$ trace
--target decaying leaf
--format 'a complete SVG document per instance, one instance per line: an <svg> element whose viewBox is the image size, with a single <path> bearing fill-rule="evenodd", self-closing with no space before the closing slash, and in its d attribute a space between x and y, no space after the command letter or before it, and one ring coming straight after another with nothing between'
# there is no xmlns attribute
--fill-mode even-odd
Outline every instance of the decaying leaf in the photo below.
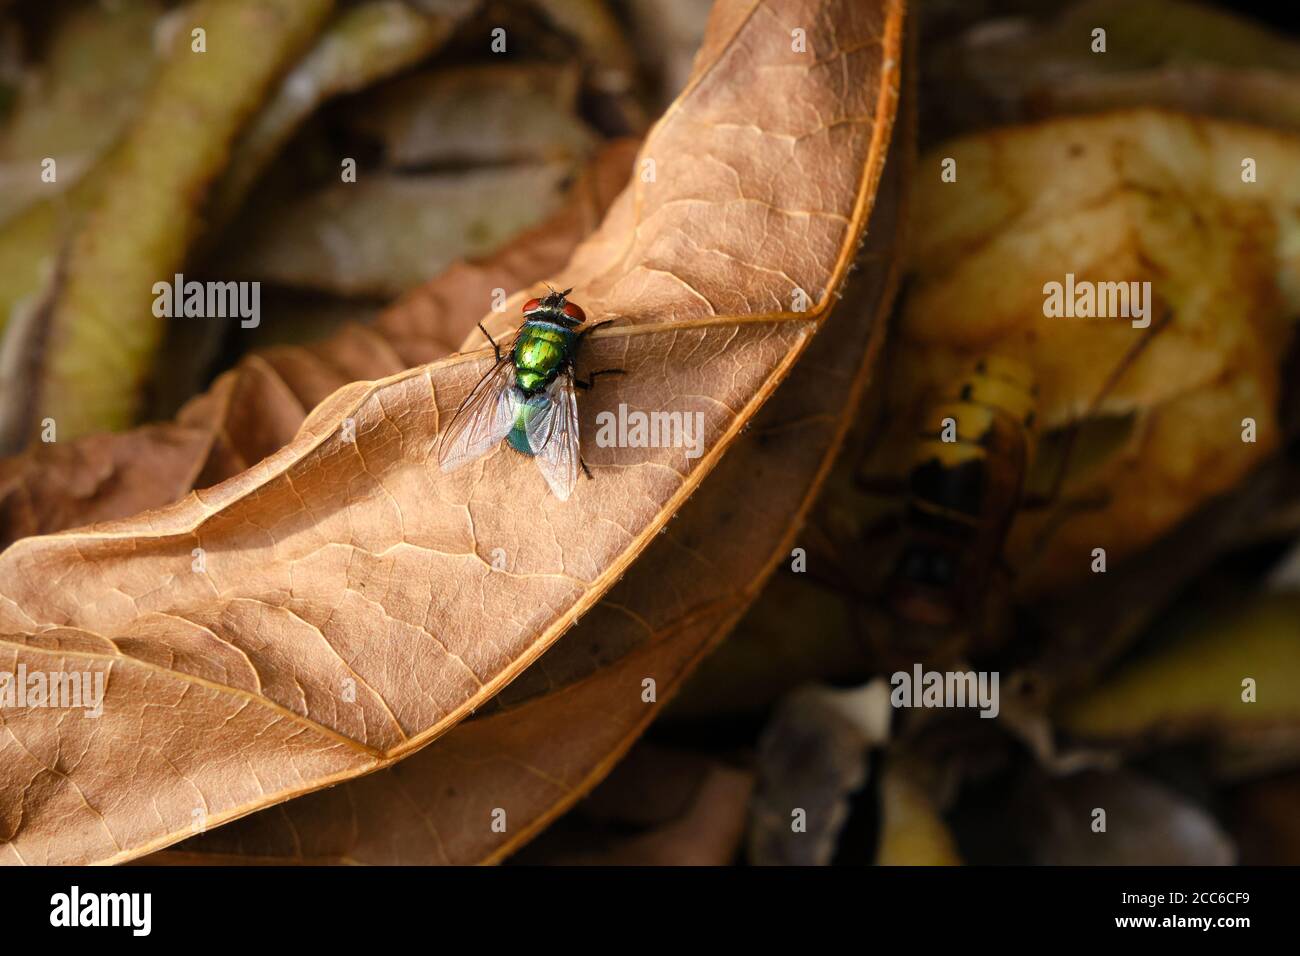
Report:
<svg viewBox="0 0 1300 956"><path fill-rule="evenodd" d="M534 471L503 451L448 479L428 466L438 429L488 364L480 352L339 390L313 411L293 443L239 476L168 509L82 531L22 541L0 556L0 589L11 660L111 672L102 718L79 726L30 709L11 721L5 773L15 782L1 811L10 860L124 860L175 841L199 819L209 825L391 763L448 729L521 672L614 582L690 494L804 350L845 276L874 194L892 119L902 14L896 3L807 2L794 13L809 26L807 55L795 52L766 4L720 3L694 78L642 149L658 173L637 179L560 276L592 316L624 320L592 337L585 360L628 373L584 402L584 433L591 436L595 407L665 408L703 413L704 454L683 464L682 449L586 448L596 476L561 506ZM796 287L809 293L807 313L787 306ZM495 547L511 559L505 574L491 569ZM73 768L57 756L73 750L84 755ZM89 746L90 723L105 747ZM36 581L61 580L56 594Z"/></svg>
<svg viewBox="0 0 1300 956"><path fill-rule="evenodd" d="M324 31L313 48L280 81L278 87L245 131L232 151L232 163L212 197L210 218L220 225L231 219L259 174L277 154L300 124L327 98L355 91L412 65L446 41L455 26L477 6L478 0L444 0L423 6L422 12L399 0L371 0L343 11Z"/></svg>
<svg viewBox="0 0 1300 956"><path fill-rule="evenodd" d="M741 847L753 784L753 773L694 753L664 749L643 743L637 745L600 786L513 861L526 865L726 865L734 861Z"/></svg>
<svg viewBox="0 0 1300 956"><path fill-rule="evenodd" d="M877 865L898 866L937 866L960 865L962 861L955 844L954 838L945 823L922 776L909 768L906 761L889 760L882 771L880 797L880 834L875 861Z"/></svg>
<svg viewBox="0 0 1300 956"><path fill-rule="evenodd" d="M1002 354L1029 364L1039 383L1037 427L1048 435L1092 417L1136 420L1108 458L1066 478L1062 491L1048 506L1020 511L1006 551L1027 593L1087 577L1097 547L1113 562L1140 550L1210 498L1230 488L1278 446L1278 361L1291 334L1285 318L1294 314L1296 179L1280 173L1244 183L1241 157L1252 156L1263 170L1292 169L1300 159L1300 139L1270 130L1143 110L1067 119L985 133L945 144L922 159L922 168L938 171L946 157L955 161L956 181L923 175L911 255L915 276L891 350L885 433L867 466L878 475L904 468L924 409L953 391L979 357ZM1110 317L1048 316L1049 282L1081 290L1088 283L1139 283L1128 314ZM1245 418L1256 423L1256 441L1242 441ZM1148 289L1145 317L1135 310Z"/></svg>
<svg viewBox="0 0 1300 956"><path fill-rule="evenodd" d="M70 119L68 136L83 144L93 141L101 145L98 160L87 167L87 161L73 159L72 168L56 167L58 182L41 184L45 191L0 226L0 329L4 329L13 313L27 308L48 289L49 279L71 236L101 195L114 166L123 139L120 125L136 114L159 64L176 50L158 49L155 35L154 50L148 50L149 38L137 34L144 24L133 22L137 16L150 12L145 4L132 5L132 12L110 11L104 15L86 13L68 28L71 54L80 62L82 25L97 37L99 29L123 30L113 68L97 60L88 71L79 63L69 69L67 99L81 107L83 96L101 97L106 89L112 92L113 107L90 124L95 133ZM50 121L50 106L44 102L32 108L33 123L39 127ZM0 436L0 443L19 447L28 435L24 432ZM130 70L135 79L112 86L112 78L120 70ZM32 138L39 141L50 133L33 129ZM184 9L170 16L184 16L193 9ZM149 68L143 77L136 72ZM40 149L43 158L49 151Z"/></svg>
<svg viewBox="0 0 1300 956"><path fill-rule="evenodd" d="M764 709L799 685L817 680L862 683L871 673L874 660L856 633L858 626L853 599L827 587L806 574L776 573L735 630L698 669L665 714L665 720L684 720L750 713Z"/></svg>
<svg viewBox="0 0 1300 956"><path fill-rule="evenodd" d="M353 111L350 120L355 127L381 141L387 162L397 166L472 163L530 162L580 158L591 146L592 134L576 113L581 78L576 66L543 62L464 67L417 74L389 85Z"/></svg>
<svg viewBox="0 0 1300 956"><path fill-rule="evenodd" d="M192 489L212 437L206 430L177 424L148 426L122 435L93 435L76 442L34 444L26 453L0 461L0 523L5 529L6 543L16 538L53 532L75 525L114 518L159 505L164 499L177 500Z"/></svg>
<svg viewBox="0 0 1300 956"><path fill-rule="evenodd" d="M876 679L858 688L840 691L812 684L796 690L783 700L765 729L759 744L758 779L748 837L749 862L759 865L829 865L834 854L840 833L848 818L850 796L866 784L869 751L889 740L891 712L888 687L883 679Z"/></svg>
<svg viewBox="0 0 1300 956"><path fill-rule="evenodd" d="M1296 640L1296 623L1300 618L1300 595L1280 594L1260 598L1244 607L1197 613L1178 623L1153 652L1127 663L1097 685L1063 703L1058 716L1060 727L1085 740L1147 744L1153 741L1203 736L1231 745L1265 747L1285 740L1296 741L1300 702L1293 690L1300 679L1300 644Z"/></svg>
<svg viewBox="0 0 1300 956"><path fill-rule="evenodd" d="M1020 823L1026 834L1022 837L1033 849L1036 863L1047 865L1129 865L1142 866L1231 865L1237 853L1231 839L1204 808L1162 784L1137 773L1122 771L1110 774L1089 772L1054 780L1036 778L1019 797L1025 809Z"/></svg>
<svg viewBox="0 0 1300 956"><path fill-rule="evenodd" d="M1049 6L1046 22L1012 17L978 23L958 37L932 47L928 62L926 91L945 94L933 97L932 118L950 134L978 127L1023 121L1035 115L1050 115L1052 105L1080 104L1076 94L1088 89L1156 93L1152 99L1128 97L1110 106L1191 106L1196 90L1152 87L1149 81L1167 69L1175 72L1211 64L1230 70L1269 70L1280 76L1300 68L1300 45L1263 25L1220 5L1182 0L1079 0L1058 11ZM1094 30L1105 30L1105 55L1095 50Z"/></svg>
<svg viewBox="0 0 1300 956"><path fill-rule="evenodd" d="M315 33L332 5L326 0L229 0L197 6L192 16L206 31L206 52L192 52L190 33L185 33L158 76L128 133L111 157L100 194L69 252L68 276L53 310L33 421L54 418L64 439L99 430L116 430L131 425L140 387L161 337L163 319L154 312L154 284L176 272L199 225L199 203L209 181L221 167L239 131L281 69Z"/></svg>
<svg viewBox="0 0 1300 956"><path fill-rule="evenodd" d="M327 341L307 347L282 347L251 355L181 411L174 428L203 438L202 442L176 443L173 430L148 428L113 436L91 436L59 444L60 452L38 450L0 464L10 478L0 491L0 546L32 533L48 533L96 521L123 517L177 501L188 491L227 479L284 446L296 433L309 409L338 387L356 379L375 378L450 354L475 322L496 291L533 283L561 267L580 238L591 232L627 178L636 144L624 140L605 147L571 189L567 203L541 227L522 234L485 261L458 262L435 280L408 293L368 328L349 326ZM138 462L158 475L189 474L190 483L126 481L124 462ZM95 462L93 492L87 490L86 476L76 473L89 461ZM192 460L177 460L184 451Z"/></svg>
<svg viewBox="0 0 1300 956"><path fill-rule="evenodd" d="M156 0L147 0L111 9L99 4L71 10L60 20L40 68L19 87L13 111L0 131L0 224L28 203L61 193L80 178L114 142L134 113L157 64L152 50L154 21L161 9ZM42 175L42 159L55 159L55 178L51 180Z"/></svg>
<svg viewBox="0 0 1300 956"><path fill-rule="evenodd" d="M563 197L562 183L572 170L566 161L449 174L413 176L374 172L355 183L339 183L280 208L268 209L258 222L247 225L254 238L241 238L227 266L232 273L295 287L319 289L345 295L394 296L436 276L462 253L482 257L519 232L537 225L556 209Z"/></svg>
<svg viewBox="0 0 1300 956"><path fill-rule="evenodd" d="M1212 116L1292 130L1300 130L1300 92L1293 74L1259 69L1231 69L1215 66L1198 65L1161 68L1121 74L1081 74L1059 81L1037 93L1026 108L1032 118L1066 113L1099 112L1137 105Z"/></svg>
<svg viewBox="0 0 1300 956"><path fill-rule="evenodd" d="M526 0L559 29L572 35L579 43L584 55L596 67L592 80L596 86L611 92L623 92L629 87L634 70L634 57L618 21L613 15L606 0Z"/></svg>
<svg viewBox="0 0 1300 956"><path fill-rule="evenodd" d="M855 412L877 351L897 283L899 238L914 143L914 114L904 110L904 127L896 135L860 265L830 323L703 486L607 596L554 648L492 703L490 715L477 715L428 748L390 769L305 797L188 842L179 849L213 859L263 859L385 863L498 862L545 827L606 775L697 663L731 628L762 587L774 564L785 557ZM390 840L384 823L393 813L406 813L411 791L425 793L420 839ZM498 809L506 813L507 832L496 832L487 824Z"/></svg>

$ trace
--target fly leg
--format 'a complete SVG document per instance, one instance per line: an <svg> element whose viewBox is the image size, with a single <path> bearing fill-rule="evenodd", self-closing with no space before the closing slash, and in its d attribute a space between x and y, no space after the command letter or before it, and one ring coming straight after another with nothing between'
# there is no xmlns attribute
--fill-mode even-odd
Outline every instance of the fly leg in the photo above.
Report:
<svg viewBox="0 0 1300 956"><path fill-rule="evenodd" d="M625 370L613 368L594 371L590 373L585 381L575 377L574 382L577 387L585 391L592 388L597 377L601 375L617 375L626 374ZM579 334L579 342L596 330L613 323L615 319L607 319L582 330Z"/></svg>
<svg viewBox="0 0 1300 956"><path fill-rule="evenodd" d="M593 479L593 475L585 461L580 455L579 457L579 462L583 472L588 479Z"/></svg>
<svg viewBox="0 0 1300 956"><path fill-rule="evenodd" d="M501 351L499 346L485 328L481 321L480 321L477 326L487 339L493 348L496 360L500 363L501 357Z"/></svg>
<svg viewBox="0 0 1300 956"><path fill-rule="evenodd" d="M590 373L586 380L579 379L575 375L574 382L575 386L585 391L590 389L594 386L597 376L604 375L619 375L626 374L625 370L621 369L602 369Z"/></svg>

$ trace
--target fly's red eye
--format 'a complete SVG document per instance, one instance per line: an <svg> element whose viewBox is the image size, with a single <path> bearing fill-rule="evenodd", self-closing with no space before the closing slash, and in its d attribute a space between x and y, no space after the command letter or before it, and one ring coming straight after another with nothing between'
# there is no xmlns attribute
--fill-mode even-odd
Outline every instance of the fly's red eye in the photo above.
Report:
<svg viewBox="0 0 1300 956"><path fill-rule="evenodd" d="M537 309L540 304L540 300L537 298L532 298L525 303L522 310L525 315Z"/></svg>
<svg viewBox="0 0 1300 956"><path fill-rule="evenodd" d="M578 322L585 322L586 318L585 313L581 307L571 302L566 302L563 310L566 315Z"/></svg>

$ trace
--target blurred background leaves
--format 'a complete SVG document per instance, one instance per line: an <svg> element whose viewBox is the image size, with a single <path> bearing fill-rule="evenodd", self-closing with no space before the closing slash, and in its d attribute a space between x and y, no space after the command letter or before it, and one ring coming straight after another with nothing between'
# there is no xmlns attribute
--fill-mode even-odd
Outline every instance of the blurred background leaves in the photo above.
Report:
<svg viewBox="0 0 1300 956"><path fill-rule="evenodd" d="M934 0L919 4L921 156L906 289L854 429L796 543L807 551L807 573L779 570L751 610L615 775L519 856L529 862L1150 863L1300 862L1294 807L1300 792L1300 613L1293 570L1300 521L1293 325L1300 299L1300 41L1270 8L1183 1ZM709 12L706 0L466 0L141 2L0 5L0 430L9 458L0 464L3 540L138 512L235 473L286 442L316 402L338 386L446 355L493 300L556 270L628 176L630 147L685 80ZM905 473L918 415L989 351L1027 358L1042 383L1041 440L1029 487L1043 491L1062 470L1070 498L1105 502L1076 512L1021 513L1006 544L1009 576L975 618L937 639L900 626L882 606L881 587L899 543L901 501L862 480ZM911 661L1000 671L1004 702L997 722L961 713L895 712L893 726L847 718L826 700L872 700L894 666ZM1150 279L1171 322L1113 383L1139 332L1126 325L1041 326L1042 282L1091 269L1095 278ZM166 322L151 316L151 283L173 272L263 281L262 324ZM174 56L202 21L211 51L202 77ZM814 812L816 825L796 836L787 824L793 806ZM1108 573L1091 574L1087 555L1098 542L1108 547ZM483 37L505 25L507 55L491 55ZM58 443L34 442L47 415L57 420ZM365 171L354 184L339 180L341 155ZM1242 155L1259 161L1259 182L1240 182ZM957 184L939 181L939 161L958 159ZM1107 836L1090 829L1093 808L1108 808ZM1244 416L1260 425L1256 444L1239 440ZM1106 54L1089 49L1095 28L1107 30ZM57 181L40 181L44 158L57 159Z"/></svg>

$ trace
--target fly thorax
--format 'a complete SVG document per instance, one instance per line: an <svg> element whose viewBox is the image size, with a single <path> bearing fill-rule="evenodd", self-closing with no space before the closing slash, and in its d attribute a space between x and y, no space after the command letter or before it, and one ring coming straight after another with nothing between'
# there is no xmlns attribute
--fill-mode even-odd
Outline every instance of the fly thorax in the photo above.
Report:
<svg viewBox="0 0 1300 956"><path fill-rule="evenodd" d="M558 325L546 322L531 321L526 323L520 333L514 352L517 384L526 392L535 391L549 382L569 358L576 340L574 333Z"/></svg>

